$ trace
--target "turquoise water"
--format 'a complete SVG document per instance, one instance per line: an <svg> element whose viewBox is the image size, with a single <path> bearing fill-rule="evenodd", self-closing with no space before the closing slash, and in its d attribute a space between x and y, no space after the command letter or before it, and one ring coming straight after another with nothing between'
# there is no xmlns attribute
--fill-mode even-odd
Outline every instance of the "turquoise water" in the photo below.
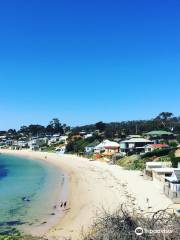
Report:
<svg viewBox="0 0 180 240"><path fill-rule="evenodd" d="M31 226L40 224L48 219L48 216L52 214L54 206L58 202L59 196L60 188L62 184L62 180L64 177L63 173L61 173L54 167L43 162L8 155L0 154L0 228L5 226L11 225L16 226L17 225ZM59 189L59 192L56 190Z"/></svg>

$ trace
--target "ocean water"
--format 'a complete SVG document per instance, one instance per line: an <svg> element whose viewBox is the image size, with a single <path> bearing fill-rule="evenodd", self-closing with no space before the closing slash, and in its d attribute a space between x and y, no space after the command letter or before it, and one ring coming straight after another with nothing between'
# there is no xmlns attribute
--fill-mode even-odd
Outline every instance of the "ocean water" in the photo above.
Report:
<svg viewBox="0 0 180 240"><path fill-rule="evenodd" d="M40 226L46 221L48 221L49 216L53 215L54 210L60 196L60 192L64 181L64 174L51 165L47 164L42 161L38 161L29 159L25 159L22 157L8 156L10 155L0 154L0 231L2 232L7 227L12 226L17 227L19 226L27 228L27 226L35 227Z"/></svg>

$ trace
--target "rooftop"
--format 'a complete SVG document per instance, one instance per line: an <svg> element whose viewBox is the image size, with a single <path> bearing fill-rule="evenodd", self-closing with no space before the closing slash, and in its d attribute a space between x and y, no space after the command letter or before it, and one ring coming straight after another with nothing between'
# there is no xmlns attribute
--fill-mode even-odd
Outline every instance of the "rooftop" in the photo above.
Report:
<svg viewBox="0 0 180 240"><path fill-rule="evenodd" d="M133 138L126 140L120 142L122 143L133 143L140 142L147 143L151 143L153 142L144 138Z"/></svg>
<svg viewBox="0 0 180 240"><path fill-rule="evenodd" d="M151 136L155 135L157 136L168 135L173 135L173 133L171 132L160 130L158 131L152 131L145 134L146 135L153 135Z"/></svg>
<svg viewBox="0 0 180 240"><path fill-rule="evenodd" d="M165 167L167 168L157 168L153 169L154 172L161 173L173 173L174 169L175 168L171 168Z"/></svg>
<svg viewBox="0 0 180 240"><path fill-rule="evenodd" d="M145 146L147 147L160 148L167 148L169 146L166 144L149 144Z"/></svg>
<svg viewBox="0 0 180 240"><path fill-rule="evenodd" d="M171 182L175 182L180 181L180 168L175 168L173 171L172 176L170 177L166 177L165 179Z"/></svg>

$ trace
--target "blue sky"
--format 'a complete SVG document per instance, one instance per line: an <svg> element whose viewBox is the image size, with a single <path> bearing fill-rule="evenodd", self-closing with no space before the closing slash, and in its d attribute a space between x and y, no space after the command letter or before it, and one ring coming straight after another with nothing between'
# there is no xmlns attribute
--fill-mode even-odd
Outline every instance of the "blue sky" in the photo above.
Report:
<svg viewBox="0 0 180 240"><path fill-rule="evenodd" d="M36 123L47 124L51 118L58 117L63 122L72 125L91 123L102 120L106 122L136 119L147 119L155 116L162 111L170 111L179 116L180 93L180 27L180 0L153 0L149 1L143 0L112 1L102 0L80 1L66 0L62 1L58 0L33 0L29 1L17 0L9 0L1 2L0 15L0 114L0 129L17 128L24 124Z"/></svg>

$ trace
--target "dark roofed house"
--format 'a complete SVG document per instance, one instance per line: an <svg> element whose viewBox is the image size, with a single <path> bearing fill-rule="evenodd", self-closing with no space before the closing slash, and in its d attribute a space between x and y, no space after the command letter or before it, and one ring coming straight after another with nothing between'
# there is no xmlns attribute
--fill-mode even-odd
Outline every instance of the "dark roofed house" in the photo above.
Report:
<svg viewBox="0 0 180 240"><path fill-rule="evenodd" d="M162 130L158 130L156 131L152 131L144 134L144 137L145 135L148 139L155 140L160 140L158 141L162 140L166 140L175 139L175 135L171 132L166 131Z"/></svg>

